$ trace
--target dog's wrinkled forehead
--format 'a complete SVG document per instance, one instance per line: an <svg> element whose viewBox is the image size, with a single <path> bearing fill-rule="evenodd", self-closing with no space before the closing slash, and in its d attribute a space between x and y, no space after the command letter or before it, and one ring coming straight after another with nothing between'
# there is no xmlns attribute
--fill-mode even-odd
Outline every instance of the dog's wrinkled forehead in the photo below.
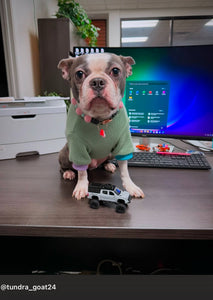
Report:
<svg viewBox="0 0 213 300"><path fill-rule="evenodd" d="M118 67L122 72L123 77L126 78L132 74L132 65L136 63L132 57L118 56L112 53L102 53L98 54L90 54L79 56L81 57L63 59L58 63L58 68L62 70L62 74L63 78L68 80L72 79L75 72L79 67L86 71L87 75L91 73L105 72L106 73L113 67Z"/></svg>
<svg viewBox="0 0 213 300"><path fill-rule="evenodd" d="M121 60L115 55L107 53L103 53L105 54L100 54L87 56L87 62L89 70L94 73L99 73L104 71L106 72L110 69L113 64L116 64L120 66L121 67L123 67L121 63Z"/></svg>

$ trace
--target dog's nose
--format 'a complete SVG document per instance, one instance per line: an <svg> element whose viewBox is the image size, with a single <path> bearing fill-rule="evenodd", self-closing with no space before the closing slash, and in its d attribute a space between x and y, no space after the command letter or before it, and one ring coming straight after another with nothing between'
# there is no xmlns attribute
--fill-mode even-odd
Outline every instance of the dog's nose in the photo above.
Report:
<svg viewBox="0 0 213 300"><path fill-rule="evenodd" d="M104 88L106 83L104 79L100 78L95 78L91 80L90 83L89 82L91 88L95 90L99 90L99 91L103 89Z"/></svg>

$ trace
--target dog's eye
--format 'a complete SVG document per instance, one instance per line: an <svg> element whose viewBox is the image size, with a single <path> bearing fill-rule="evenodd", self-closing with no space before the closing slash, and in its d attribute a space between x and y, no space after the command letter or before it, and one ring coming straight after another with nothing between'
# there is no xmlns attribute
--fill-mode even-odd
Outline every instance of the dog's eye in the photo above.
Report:
<svg viewBox="0 0 213 300"><path fill-rule="evenodd" d="M115 69L114 67L111 71L111 75L115 76L113 77L118 77L120 73L120 69L119 69L115 67Z"/></svg>
<svg viewBox="0 0 213 300"><path fill-rule="evenodd" d="M84 72L80 70L75 73L77 74L75 74L77 79L83 79L85 76Z"/></svg>

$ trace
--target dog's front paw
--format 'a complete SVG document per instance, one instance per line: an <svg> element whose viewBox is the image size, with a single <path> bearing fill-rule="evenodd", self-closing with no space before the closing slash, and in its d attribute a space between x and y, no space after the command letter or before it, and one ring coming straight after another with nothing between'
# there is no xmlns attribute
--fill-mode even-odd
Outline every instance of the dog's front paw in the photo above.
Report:
<svg viewBox="0 0 213 300"><path fill-rule="evenodd" d="M104 165L105 170L109 172L114 173L116 171L116 167L115 164L111 163L108 163Z"/></svg>
<svg viewBox="0 0 213 300"><path fill-rule="evenodd" d="M88 183L84 182L78 182L73 192L73 195L71 195L77 199L78 200L82 200L80 199L85 198L88 194Z"/></svg>
<svg viewBox="0 0 213 300"><path fill-rule="evenodd" d="M129 180L123 183L124 188L128 191L130 195L136 198L144 198L145 195L144 194L140 187L139 187L132 182L132 180Z"/></svg>
<svg viewBox="0 0 213 300"><path fill-rule="evenodd" d="M65 171L63 174L63 178L66 180L73 180L75 177L75 173L73 171L69 170Z"/></svg>

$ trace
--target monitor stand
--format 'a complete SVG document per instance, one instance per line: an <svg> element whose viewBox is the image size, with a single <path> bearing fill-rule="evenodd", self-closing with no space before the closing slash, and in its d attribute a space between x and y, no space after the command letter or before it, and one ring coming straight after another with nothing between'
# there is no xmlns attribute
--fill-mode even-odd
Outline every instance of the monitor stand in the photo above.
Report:
<svg viewBox="0 0 213 300"><path fill-rule="evenodd" d="M151 143L151 138L147 137L140 137L139 140L139 144L148 145L152 144Z"/></svg>
<svg viewBox="0 0 213 300"><path fill-rule="evenodd" d="M137 144L150 145L154 143L155 144L159 144L166 143L162 141L161 138L157 137L133 137L133 141L139 143Z"/></svg>

